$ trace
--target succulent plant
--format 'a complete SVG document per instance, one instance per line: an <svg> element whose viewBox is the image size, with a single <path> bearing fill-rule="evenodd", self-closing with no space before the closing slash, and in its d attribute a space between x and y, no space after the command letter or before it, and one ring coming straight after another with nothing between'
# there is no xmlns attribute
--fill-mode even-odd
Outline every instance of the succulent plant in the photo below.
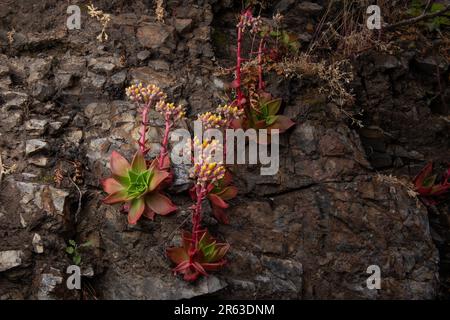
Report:
<svg viewBox="0 0 450 320"><path fill-rule="evenodd" d="M200 230L199 240L196 247L195 246L190 232L184 231L183 234L182 247L172 247L167 249L167 254L171 261L177 265L173 270L175 274L178 273L182 274L185 281L194 281L201 275L207 275L207 271L214 271L220 269L227 262L223 259L230 247L228 243L219 243L205 230Z"/></svg>
<svg viewBox="0 0 450 320"><path fill-rule="evenodd" d="M154 160L148 167L142 151L137 151L134 156L131 164L121 155L114 150L111 155L110 165L112 176L102 181L104 191L109 194L103 201L108 204L123 203L128 210L128 222L135 225L142 215L143 215L153 220L155 214L166 215L176 210L177 208L170 199L159 192L160 184L169 177L169 172L158 169L158 161Z"/></svg>
<svg viewBox="0 0 450 320"><path fill-rule="evenodd" d="M433 163L431 162L427 164L415 178L413 182L415 186L417 192L426 205L434 205L438 204L445 194L450 193L450 168L444 173L440 183L436 183L437 175L432 175L433 167Z"/></svg>

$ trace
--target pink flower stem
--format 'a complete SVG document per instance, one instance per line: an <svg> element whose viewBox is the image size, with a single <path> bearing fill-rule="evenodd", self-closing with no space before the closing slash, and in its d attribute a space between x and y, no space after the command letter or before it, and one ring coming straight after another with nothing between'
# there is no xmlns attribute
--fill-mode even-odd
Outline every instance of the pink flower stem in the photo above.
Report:
<svg viewBox="0 0 450 320"><path fill-rule="evenodd" d="M158 163L159 165L159 169L162 169L164 165L164 160L168 153L167 151L169 134L173 124L172 123L170 119L170 115L166 115L165 118L165 130L163 140L161 147Z"/></svg>
<svg viewBox="0 0 450 320"><path fill-rule="evenodd" d="M140 131L140 138L138 142L140 149L140 150L145 156L149 149L146 148L146 134L148 130L147 124L148 122L148 113L150 109L151 103L152 105L152 100L150 99L145 105L142 109L142 119Z"/></svg>
<svg viewBox="0 0 450 320"><path fill-rule="evenodd" d="M242 45L243 27L243 23L244 17L243 19L242 15L239 23L237 27L238 31L237 38L237 52L236 73L236 83L237 103L239 107L243 98L243 94L241 88L241 67L242 59L241 55Z"/></svg>
<svg viewBox="0 0 450 320"><path fill-rule="evenodd" d="M263 36L260 41L259 45L258 54L258 73L259 79L258 86L259 90L264 90L265 86L265 84L263 80L263 70L262 59L263 49L265 42L265 37Z"/></svg>
<svg viewBox="0 0 450 320"><path fill-rule="evenodd" d="M192 241L191 252L189 253L191 258L194 256L198 249L199 236L201 225L202 202L206 193L206 189L202 184L197 184L195 188L196 188L196 204L192 216Z"/></svg>

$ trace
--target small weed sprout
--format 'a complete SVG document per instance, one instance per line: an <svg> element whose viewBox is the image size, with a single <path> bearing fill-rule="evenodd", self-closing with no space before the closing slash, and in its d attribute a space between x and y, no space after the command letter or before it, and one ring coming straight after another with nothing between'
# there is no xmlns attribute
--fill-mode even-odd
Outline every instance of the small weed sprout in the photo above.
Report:
<svg viewBox="0 0 450 320"><path fill-rule="evenodd" d="M73 240L69 240L69 244L66 248L66 253L70 256L71 256L73 263L78 266L82 263L82 259L80 251L81 248L91 247L93 242L89 241L79 245Z"/></svg>

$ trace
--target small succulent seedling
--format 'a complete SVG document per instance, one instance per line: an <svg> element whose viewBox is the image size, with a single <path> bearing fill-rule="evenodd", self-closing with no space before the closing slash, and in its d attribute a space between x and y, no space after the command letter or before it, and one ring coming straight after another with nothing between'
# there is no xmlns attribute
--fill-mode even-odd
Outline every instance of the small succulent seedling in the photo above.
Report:
<svg viewBox="0 0 450 320"><path fill-rule="evenodd" d="M81 264L82 259L80 251L79 251L81 248L88 247L92 246L92 242L88 241L84 243L79 245L73 240L69 240L69 244L66 248L66 253L68 253L72 258L73 263L77 266Z"/></svg>

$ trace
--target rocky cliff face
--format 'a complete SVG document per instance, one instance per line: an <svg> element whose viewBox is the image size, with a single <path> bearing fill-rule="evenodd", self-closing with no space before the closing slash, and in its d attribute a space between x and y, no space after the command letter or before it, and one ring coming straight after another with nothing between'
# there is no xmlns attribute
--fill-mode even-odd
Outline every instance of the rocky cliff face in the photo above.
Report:
<svg viewBox="0 0 450 320"><path fill-rule="evenodd" d="M163 248L179 241L178 228L186 222L190 200L184 192L189 184L185 168L178 168L172 196L181 209L174 215L129 226L117 207L103 205L99 179L108 175L107 163L113 149L131 158L136 146L131 143L138 135L139 122L136 107L124 98L124 87L136 80L154 83L166 91L171 99L188 107L191 120L198 112L211 110L220 100L224 79L219 79L214 72L219 64L227 65L234 45L219 41L218 31L231 35L235 9L226 1L167 1L168 15L164 24L155 22L152 3L148 1L99 1L95 5L112 14L107 43L96 42L102 26L83 12L81 30L66 31L66 5L54 0L46 0L32 6L24 6L25 0L0 2L0 106L0 151L4 168L14 169L2 176L0 202L0 299L100 298L113 299L178 299L206 295L224 298L326 299L353 298L431 299L437 297L439 285L439 256L431 236L427 209L401 189L374 180L376 169L396 167L399 173L417 172L425 159L448 159L448 122L438 118L450 110L437 110L423 104L428 91L437 89L416 68L434 69L435 63L406 52L393 56L373 52L354 61L358 76L354 86L359 106L366 110L366 129L356 129L307 81L274 78L271 89L285 100L284 113L297 121L296 127L281 137L280 145L280 172L274 176L259 176L259 169L252 166L232 166L240 193L230 209L230 226L218 225L212 218L205 221L208 227L231 244L229 263L225 269L192 285L172 275ZM71 262L65 251L68 239L93 243L81 253L85 284L82 294L65 289L66 268ZM323 3L281 1L277 9L308 11L312 18L321 10ZM158 152L163 123L156 113L151 114L149 136L152 154ZM366 285L367 267L378 264L382 271L382 290L369 290ZM57 168L69 178L54 184L54 172ZM286 24L298 27L301 22L294 15ZM448 76L448 63L438 65Z"/></svg>

